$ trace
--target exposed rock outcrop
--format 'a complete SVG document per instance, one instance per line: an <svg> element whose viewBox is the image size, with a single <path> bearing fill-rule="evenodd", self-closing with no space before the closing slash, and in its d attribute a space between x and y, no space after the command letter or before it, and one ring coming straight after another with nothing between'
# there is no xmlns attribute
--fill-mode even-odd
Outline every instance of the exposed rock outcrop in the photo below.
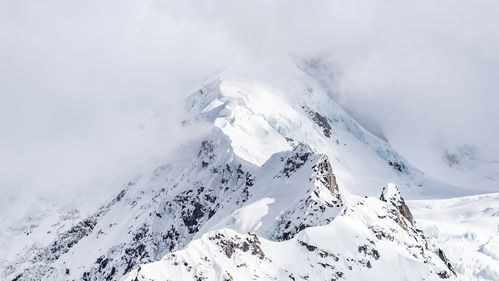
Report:
<svg viewBox="0 0 499 281"><path fill-rule="evenodd" d="M385 188L384 186L382 193L380 197L380 200L389 203L399 211L401 215L407 219L411 224L414 224L414 220L413 216L401 195L400 192L395 184L391 183L389 183Z"/></svg>

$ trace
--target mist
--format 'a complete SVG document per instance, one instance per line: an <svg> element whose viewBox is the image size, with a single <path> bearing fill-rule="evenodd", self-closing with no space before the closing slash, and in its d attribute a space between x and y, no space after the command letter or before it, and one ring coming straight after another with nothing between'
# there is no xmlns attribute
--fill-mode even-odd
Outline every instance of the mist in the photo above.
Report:
<svg viewBox="0 0 499 281"><path fill-rule="evenodd" d="M428 162L429 146L436 141L446 142L450 146L472 144L489 159L499 159L498 136L499 87L497 81L499 70L499 3L492 1L421 1L410 3L395 1L161 1L157 0L141 1L5 1L0 1L0 156L0 185L3 206L18 196L50 196L67 193L97 194L116 187L119 182L98 182L110 174L116 179L136 173L152 159L157 159L190 137L190 132L182 132L176 121L184 97L205 81L220 72L233 67L265 69L267 64L280 65L297 58L321 57L331 65L336 90L333 96L363 123L382 134L413 163L424 165Z"/></svg>
<svg viewBox="0 0 499 281"><path fill-rule="evenodd" d="M80 196L94 197L118 190L143 169L191 137L192 132L184 132L179 125L183 98L197 86L235 61L237 54L225 38L207 30L201 25L174 18L157 11L156 2L112 1L104 3L100 1L49 1L45 3L34 1L14 1L1 3L0 30L1 39L0 90L1 95L0 122L2 133L0 140L2 207L21 197L53 197L65 199Z"/></svg>

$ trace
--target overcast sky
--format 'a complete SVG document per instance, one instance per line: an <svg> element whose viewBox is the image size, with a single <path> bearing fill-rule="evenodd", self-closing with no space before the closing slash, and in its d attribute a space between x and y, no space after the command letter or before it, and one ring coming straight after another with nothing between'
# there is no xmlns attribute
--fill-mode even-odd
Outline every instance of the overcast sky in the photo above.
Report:
<svg viewBox="0 0 499 281"><path fill-rule="evenodd" d="M173 146L168 135L179 130L174 126L165 126L146 134L140 127L160 111L165 121L177 117L176 104L200 83L225 69L240 65L250 66L293 57L324 57L333 65L339 91L336 98L365 123L379 127L394 146L412 161L423 163L425 150L432 141L443 140L453 146L473 144L488 158L499 159L498 137L499 133L499 2L491 0L393 1L364 0L290 1L174 1L162 0L56 1L0 0L0 188L5 195L2 204L15 194L34 193L47 194L77 189L91 191L98 174L118 165L123 174L136 170L140 163Z"/></svg>

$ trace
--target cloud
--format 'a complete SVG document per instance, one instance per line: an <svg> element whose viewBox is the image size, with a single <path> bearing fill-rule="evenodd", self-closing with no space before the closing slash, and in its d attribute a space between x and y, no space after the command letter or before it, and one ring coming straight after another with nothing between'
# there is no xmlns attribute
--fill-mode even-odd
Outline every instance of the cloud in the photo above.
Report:
<svg viewBox="0 0 499 281"><path fill-rule="evenodd" d="M189 137L189 133L182 133L177 123L183 98L199 84L237 60L238 53L224 37L208 31L201 23L173 18L156 6L157 2L127 1L84 1L48 1L44 3L33 1L2 1L0 9L1 62L0 67L0 126L2 130L0 141L1 167L0 185L3 201L28 195L55 196L66 193L74 195L74 190L89 193L105 192L106 188L118 189L122 183L94 182L106 178L115 180L128 173L133 174L149 160L165 153ZM154 126L142 128L143 122L156 122ZM152 118L157 113L161 113L161 119Z"/></svg>
<svg viewBox="0 0 499 281"><path fill-rule="evenodd" d="M499 32L495 27L499 22L495 15L499 12L499 4L489 1L480 1L471 3L467 1L441 1L437 3L425 1L410 4L399 2L370 2L371 15L361 32L352 34L354 41L341 40L334 46L333 59L337 65L340 101L362 119L377 122L390 142L419 166L425 166L431 152L429 148L435 141L443 139L452 147L470 144L478 146L484 156L490 159L499 159L499 147L497 143L499 129L497 109L499 105L499 86L495 77L499 70Z"/></svg>
<svg viewBox="0 0 499 281"><path fill-rule="evenodd" d="M138 163L119 159L146 159L158 151L174 145L173 140L155 141L140 129L140 124L153 112L161 111L166 120L177 115L181 100L199 84L226 68L237 66L264 68L266 64L285 62L291 56L300 58L319 56L328 59L335 72L336 98L366 124L379 127L391 142L417 164L424 162L420 155L436 137L443 138L456 145L472 142L486 154L499 159L497 144L499 96L496 75L499 71L499 18L499 4L493 1L419 1L412 3L385 0L325 1L183 1L159 0L137 1L37 1L21 0L0 2L0 79L1 175L1 192L15 196L19 191L51 194L55 190L97 190L104 185L90 184L101 171L119 170L124 173L138 168ZM157 134L159 140L178 131L174 125L163 125Z"/></svg>
<svg viewBox="0 0 499 281"><path fill-rule="evenodd" d="M451 148L468 144L477 145L483 155L491 159L499 158L499 147L497 143L499 127L497 109L499 105L499 85L496 81L499 70L499 36L498 23L499 4L493 1L420 1L411 3L383 0L370 1L315 1L311 2L295 1L208 1L201 5L186 5L183 15L189 16L189 11L195 10L196 18L215 30L220 30L246 54L255 65L281 58L286 59L288 54L303 57L319 56L328 59L336 76L333 81L337 84L336 98L350 111L365 124L375 129L380 128L393 145L418 164L424 165L423 160L428 158L429 148L435 141L444 139Z"/></svg>

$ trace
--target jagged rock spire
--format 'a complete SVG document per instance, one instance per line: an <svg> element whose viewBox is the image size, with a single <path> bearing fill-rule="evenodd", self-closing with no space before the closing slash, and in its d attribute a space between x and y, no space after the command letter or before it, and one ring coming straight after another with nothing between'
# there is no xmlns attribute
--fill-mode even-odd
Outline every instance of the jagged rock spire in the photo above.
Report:
<svg viewBox="0 0 499 281"><path fill-rule="evenodd" d="M414 220L413 216L401 195L397 185L393 184L394 183L389 183L385 188L384 186L382 193L379 200L390 203L395 207L397 208L401 215L407 219L411 224L414 224Z"/></svg>

